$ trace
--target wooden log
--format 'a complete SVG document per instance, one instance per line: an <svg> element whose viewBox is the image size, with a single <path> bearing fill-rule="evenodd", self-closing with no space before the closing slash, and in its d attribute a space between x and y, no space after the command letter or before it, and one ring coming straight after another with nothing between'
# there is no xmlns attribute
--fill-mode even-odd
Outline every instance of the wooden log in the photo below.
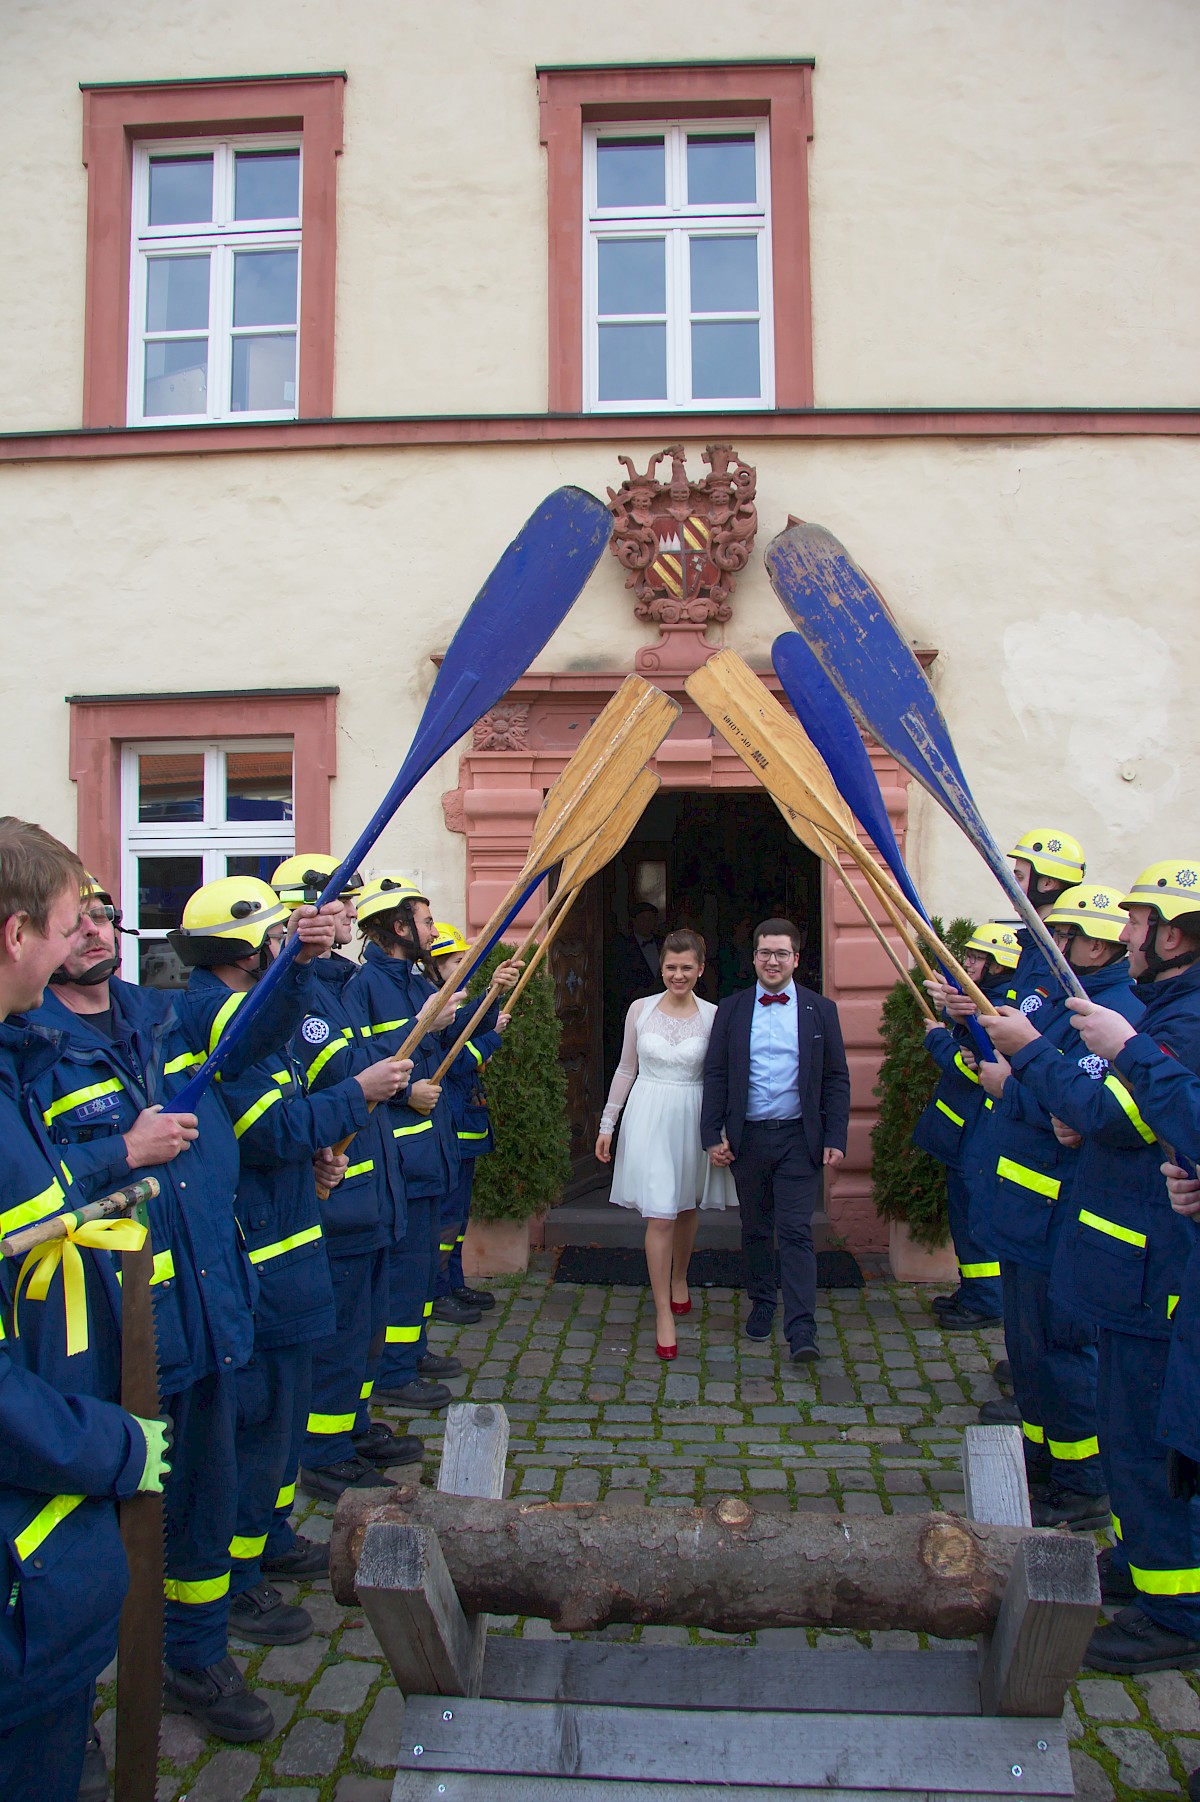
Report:
<svg viewBox="0 0 1200 1802"><path fill-rule="evenodd" d="M560 1632L589 1630L620 1622L696 1625L733 1633L771 1626L839 1626L927 1631L942 1637L968 1637L993 1627L1014 1558L1029 1534L940 1514L873 1518L759 1513L743 1498L727 1497L713 1506L673 1509L459 1498L408 1485L384 1491L347 1491L338 1503L331 1544L331 1580L339 1601L354 1601L354 1576L366 1527L373 1521L415 1522L434 1528L464 1611L525 1614L548 1618Z"/></svg>
<svg viewBox="0 0 1200 1802"><path fill-rule="evenodd" d="M365 1532L356 1581L356 1592L402 1694L478 1694L481 1658L476 1638L461 1608L434 1533L426 1527L376 1521Z"/></svg>

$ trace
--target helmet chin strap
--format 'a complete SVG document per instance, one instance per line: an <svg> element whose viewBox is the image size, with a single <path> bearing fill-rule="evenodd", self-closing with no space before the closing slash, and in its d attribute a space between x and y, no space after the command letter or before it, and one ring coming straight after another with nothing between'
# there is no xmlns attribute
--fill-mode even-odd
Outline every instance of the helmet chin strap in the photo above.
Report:
<svg viewBox="0 0 1200 1802"><path fill-rule="evenodd" d="M1200 944L1190 951L1181 952L1170 958L1162 958L1157 950L1157 934L1161 925L1169 923L1154 915L1151 920L1140 949L1146 965L1146 977L1152 981L1162 974L1190 966L1200 958Z"/></svg>
<svg viewBox="0 0 1200 1802"><path fill-rule="evenodd" d="M1028 898L1036 909L1040 912L1054 901L1069 885L1057 879L1043 877L1037 870L1032 870L1028 890Z"/></svg>
<svg viewBox="0 0 1200 1802"><path fill-rule="evenodd" d="M60 986L66 985L91 988L109 980L120 966L120 956L114 956L96 965L86 973L78 976L69 976L63 967L53 972L49 980L53 985Z"/></svg>

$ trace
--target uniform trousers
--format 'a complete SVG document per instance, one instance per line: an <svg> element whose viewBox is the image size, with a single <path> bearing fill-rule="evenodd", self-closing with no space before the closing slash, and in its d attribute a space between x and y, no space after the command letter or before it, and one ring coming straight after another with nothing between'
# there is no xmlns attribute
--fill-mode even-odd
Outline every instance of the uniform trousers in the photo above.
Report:
<svg viewBox="0 0 1200 1802"><path fill-rule="evenodd" d="M95 1684L90 1682L51 1709L12 1728L0 1727L0 1795L4 1802L76 1802L93 1711Z"/></svg>
<svg viewBox="0 0 1200 1802"><path fill-rule="evenodd" d="M164 1489L166 1598L164 1625L165 1662L174 1669L204 1669L226 1657L231 1543L236 1527L238 1500L236 1436L237 1386L234 1372L222 1370L163 1400L175 1426L171 1470Z"/></svg>
<svg viewBox="0 0 1200 1802"><path fill-rule="evenodd" d="M249 1363L237 1372L237 1517L229 1548L231 1564L230 1594L238 1596L261 1581L260 1561L275 1526L280 1491L295 1477L294 1451L308 1418L311 1383L311 1343L265 1349L257 1347ZM275 1535L279 1550L291 1549L285 1535Z"/></svg>
<svg viewBox="0 0 1200 1802"><path fill-rule="evenodd" d="M388 1249L338 1257L335 1239L331 1241L330 1264L336 1308L336 1331L313 1345L312 1391L300 1458L305 1468L318 1469L353 1457L357 1413L368 1404L373 1384L369 1365L378 1359L388 1318Z"/></svg>
<svg viewBox="0 0 1200 1802"><path fill-rule="evenodd" d="M1003 1298L1005 1345L1012 1369L1013 1393L1021 1414L1027 1472L1031 1480L1051 1480L1063 1488L1088 1495L1102 1495L1106 1487L1097 1434L1097 1360L1095 1327L1057 1304L1048 1296L1050 1274L1006 1258L1003 1262Z"/></svg>
<svg viewBox="0 0 1200 1802"><path fill-rule="evenodd" d="M948 1222L959 1270L958 1301L964 1310L993 1318L1000 1315L1002 1308L1002 1292L1000 1264L996 1255L971 1232L969 1222L970 1200L966 1181L959 1172L947 1168L946 1178Z"/></svg>
<svg viewBox="0 0 1200 1802"><path fill-rule="evenodd" d="M442 1197L438 1196L409 1197L405 1238L388 1250L388 1305L384 1347L377 1368L367 1374L381 1388L407 1385L418 1377L418 1362L425 1349L425 1323L431 1314L438 1267Z"/></svg>
<svg viewBox="0 0 1200 1802"><path fill-rule="evenodd" d="M815 1342L816 1264L810 1220L822 1192L822 1165L813 1163L802 1121L746 1121L732 1170L739 1202L747 1294L751 1302L765 1302L773 1308L782 1285L785 1335L792 1349Z"/></svg>
<svg viewBox="0 0 1200 1802"><path fill-rule="evenodd" d="M435 1296L441 1299L466 1287L462 1263L462 1247L469 1217L476 1159L463 1159L456 1184L442 1202L440 1222L439 1259Z"/></svg>
<svg viewBox="0 0 1200 1802"><path fill-rule="evenodd" d="M1101 1325L1098 1340L1098 1416L1101 1462L1105 1470L1121 1561L1127 1565L1136 1588L1138 1605L1148 1617L1169 1631L1200 1641L1200 1498L1172 1496L1168 1479L1168 1448L1155 1431L1171 1342L1115 1332Z"/></svg>

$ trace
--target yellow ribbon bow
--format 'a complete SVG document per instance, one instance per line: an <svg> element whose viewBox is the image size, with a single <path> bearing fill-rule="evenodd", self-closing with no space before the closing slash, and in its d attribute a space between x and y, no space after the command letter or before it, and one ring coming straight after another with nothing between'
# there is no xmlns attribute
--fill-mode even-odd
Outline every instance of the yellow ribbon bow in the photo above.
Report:
<svg viewBox="0 0 1200 1802"><path fill-rule="evenodd" d="M88 1348L87 1310L84 1266L78 1247L112 1251L137 1251L144 1245L147 1227L130 1219L98 1219L79 1224L77 1215L68 1215L69 1224L64 1237L48 1241L30 1251L22 1264L14 1299L14 1332L19 1334L16 1321L16 1304L28 1276L27 1297L44 1302L56 1270L62 1266L67 1355L72 1356Z"/></svg>

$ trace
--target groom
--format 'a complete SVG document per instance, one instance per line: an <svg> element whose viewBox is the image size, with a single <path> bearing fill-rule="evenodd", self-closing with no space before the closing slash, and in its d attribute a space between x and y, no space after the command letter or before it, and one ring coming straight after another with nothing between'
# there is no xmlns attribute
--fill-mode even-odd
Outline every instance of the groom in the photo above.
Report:
<svg viewBox="0 0 1200 1802"><path fill-rule="evenodd" d="M836 1005L794 981L802 937L792 922L774 917L759 924L752 937L756 986L736 992L718 1003L705 1066L700 1140L714 1165L731 1165L740 1205L747 1292L752 1305L745 1330L752 1340L770 1337L777 1290L773 1239L777 1238L784 1304L784 1328L794 1363L818 1358L815 1317L816 1268L810 1221L822 1189L822 1165L837 1165L845 1155L851 1088Z"/></svg>

